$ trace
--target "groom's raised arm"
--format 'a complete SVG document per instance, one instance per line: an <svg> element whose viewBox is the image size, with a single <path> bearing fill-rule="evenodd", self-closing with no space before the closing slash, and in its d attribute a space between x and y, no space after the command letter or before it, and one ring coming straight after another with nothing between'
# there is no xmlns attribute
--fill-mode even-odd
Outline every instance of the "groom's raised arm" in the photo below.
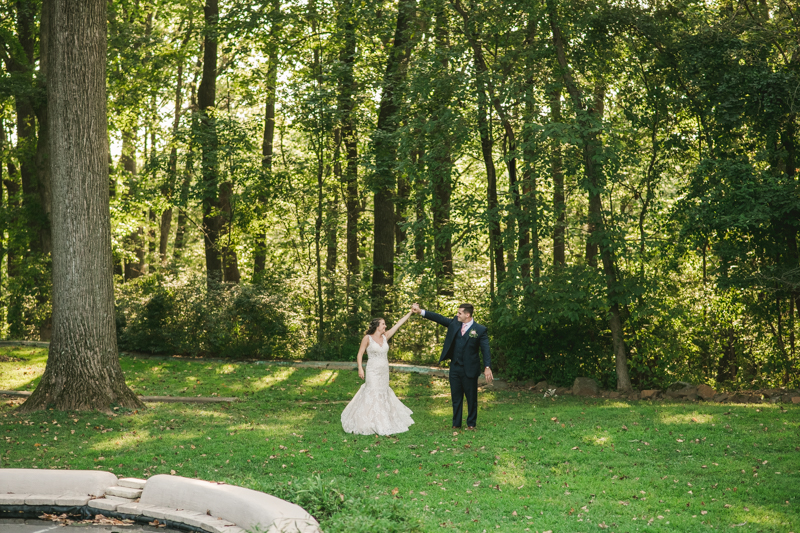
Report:
<svg viewBox="0 0 800 533"><path fill-rule="evenodd" d="M431 311L422 309L420 312L421 316L427 319L435 322L445 327L449 327L454 319L448 318Z"/></svg>

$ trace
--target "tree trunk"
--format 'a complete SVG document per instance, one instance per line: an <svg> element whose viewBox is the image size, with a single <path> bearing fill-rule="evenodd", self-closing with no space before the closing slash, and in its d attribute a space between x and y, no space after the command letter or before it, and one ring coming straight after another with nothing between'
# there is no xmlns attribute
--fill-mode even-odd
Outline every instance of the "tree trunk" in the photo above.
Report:
<svg viewBox="0 0 800 533"><path fill-rule="evenodd" d="M221 252L223 267L223 282L238 284L241 278L238 266L238 258L234 243L232 239L232 226L234 213L233 206L233 184L229 181L224 181L219 188L220 220L219 245Z"/></svg>
<svg viewBox="0 0 800 533"><path fill-rule="evenodd" d="M262 143L262 168L265 174L266 186L272 182L274 147L275 113L277 77L277 52L273 52L268 61L268 67L264 127ZM254 254L254 278L258 277L264 272L266 264L266 233L263 229L256 236ZM258 198L260 207L262 211L266 209L267 199L263 191Z"/></svg>
<svg viewBox="0 0 800 533"><path fill-rule="evenodd" d="M556 219L553 232L553 264L556 269L565 266L565 258L566 214L565 191L562 157L561 142L559 138L555 136L551 140L551 174L553 182L553 212ZM558 87L552 91L550 101L552 123L557 124L562 123L561 108L561 88Z"/></svg>
<svg viewBox="0 0 800 533"><path fill-rule="evenodd" d="M479 99L484 98L484 106L488 104L492 106L501 122L507 144L507 149L504 153L509 179L509 192L515 209L508 214L507 230L512 233L521 209L517 172L517 143L516 136L509 117L493 85L483 52L477 23L470 15L459 0L450 0L456 11L462 16L464 33L473 52L473 62L475 66L475 80L480 80ZM509 241L509 257L513 260L513 241ZM500 270L498 265L498 280L502 281L504 270ZM489 96L487 100L487 91Z"/></svg>
<svg viewBox="0 0 800 533"><path fill-rule="evenodd" d="M120 156L120 161L129 183L129 189L132 193L137 184L137 168L135 146L135 129L122 131L122 148ZM127 236L127 241L134 246L134 253L137 259L134 261L126 261L124 268L124 277L125 281L137 278L143 275L145 266L144 235L144 229L140 227Z"/></svg>
<svg viewBox="0 0 800 533"><path fill-rule="evenodd" d="M46 77L48 57L48 46L50 31L51 17L50 13L51 3L44 1L42 5L39 28L40 32L39 47L39 72L37 78L37 84L40 96L35 105L35 109L38 125L35 161L40 194L40 200L47 224L46 230L43 234L43 252L49 255L52 251L51 225L52 215L52 194L49 158L50 154L48 117L46 96L47 92Z"/></svg>
<svg viewBox="0 0 800 533"><path fill-rule="evenodd" d="M177 80L175 94L175 99L172 134L172 140L168 165L168 177L167 186L161 189L162 194L167 200L170 206L161 213L159 240L159 252L160 262L163 267L167 262L167 252L173 214L173 206L175 189L178 173L177 169L178 157L176 145L182 111L183 81L183 62L179 62L177 72ZM192 25L190 24L181 43L182 51L188 43L192 33Z"/></svg>
<svg viewBox="0 0 800 533"><path fill-rule="evenodd" d="M275 111L279 52L278 41L282 32L280 0L272 0L271 5L273 16L271 23L270 40L270 48L268 54L268 63L264 125L262 144L262 166L265 180L262 184L262 190L258 196L259 207L263 218L266 212L267 204L267 197L264 188L271 186L273 176L272 172L273 168L275 117ZM253 279L258 279L266 269L266 259L267 241L266 228L262 228L255 236L254 251L254 262Z"/></svg>
<svg viewBox="0 0 800 533"><path fill-rule="evenodd" d="M374 216L373 267L371 293L371 316L379 316L384 314L388 288L393 285L394 273L394 238L396 219L393 198L395 186L396 143L394 136L398 123L398 112L400 108L401 86L406 76L406 66L411 53L411 34L416 5L416 0L398 0L398 12L393 44L389 52L385 72L374 140L375 163L376 168L372 183L374 195L373 209Z"/></svg>
<svg viewBox="0 0 800 533"><path fill-rule="evenodd" d="M188 204L189 191L194 171L195 151L194 134L190 140L186 156L184 175L181 185L178 203L178 217L176 227L176 232L173 250L173 257L177 260L181 257L185 244L185 231L186 223L188 218L186 212ZM197 132L199 128L198 107L195 91L196 79L190 86L191 118L191 132Z"/></svg>
<svg viewBox="0 0 800 533"><path fill-rule="evenodd" d="M450 223L452 187L452 146L453 142L450 131L452 90L449 78L449 65L450 44L448 23L443 4L436 11L434 33L436 45L436 53L441 70L434 88L431 100L433 112L431 118L432 126L430 147L428 151L431 157L429 164L430 180L433 186L433 196L432 211L435 259L438 293L445 296L452 296L454 279L452 244L452 228Z"/></svg>
<svg viewBox="0 0 800 533"><path fill-rule="evenodd" d="M357 88L354 76L354 69L356 57L356 11L353 6L353 0L345 0L341 3L338 21L339 30L342 34L343 45L339 55L340 66L338 84L337 104L342 142L346 161L342 176L342 182L346 215L346 261L347 265L346 298L354 298L359 287L360 269L358 227L361 210L358 187L358 152L355 107L353 95Z"/></svg>
<svg viewBox="0 0 800 533"><path fill-rule="evenodd" d="M522 132L523 138L523 151L524 164L521 183L521 197L520 201L522 209L520 220L519 255L521 266L521 275L525 283L530 284L530 272L532 267L534 279L538 281L541 273L541 265L539 245L538 218L538 186L534 168L536 157L535 137L532 127L536 113L536 99L534 83L534 78L536 65L533 58L529 56L526 62L525 110L527 127L523 126ZM525 47L530 55L535 48L536 28L536 18L529 12L528 17Z"/></svg>
<svg viewBox="0 0 800 533"><path fill-rule="evenodd" d="M201 172L203 185L202 202L202 225L204 240L207 285L210 290L215 288L223 279L223 264L219 247L220 225L221 225L218 176L219 165L217 152L218 142L215 119L213 113L216 101L216 92L219 6L217 0L205 0L204 17L205 24L202 78L198 92L198 102L200 117L199 135L202 154L202 167Z"/></svg>
<svg viewBox="0 0 800 533"><path fill-rule="evenodd" d="M144 408L143 404L126 385L118 359L113 288L107 154L106 93L106 2L102 0L45 0L56 23L51 26L47 77L48 89L48 113L51 131L51 164L53 195L53 334L44 375L35 391L19 409L24 412L43 409L110 411L112 405L130 408Z"/></svg>
<svg viewBox="0 0 800 533"><path fill-rule="evenodd" d="M505 272L505 263L502 238L502 232L500 227L496 172L493 156L493 140L491 134L491 127L488 115L487 97L482 81L476 76L478 106L477 107L477 122L481 144L481 149L487 175L487 201L488 213L490 260L493 256L493 272L499 283L504 280Z"/></svg>
<svg viewBox="0 0 800 533"><path fill-rule="evenodd" d="M325 232L326 248L326 308L332 310L335 304L336 290L336 273L338 262L338 234L340 205L336 187L333 187L326 208ZM342 173L340 148L341 144L341 130L337 126L334 130L334 143L333 170L336 183L342 183Z"/></svg>
<svg viewBox="0 0 800 533"><path fill-rule="evenodd" d="M35 31L36 8L34 3L23 0L16 0L16 23L17 37L22 50L22 55L14 53L7 56L6 64L10 73L25 80L18 88L14 97L15 105L17 144L15 154L18 160L23 194L22 201L28 234L28 243L24 248L26 256L28 251L35 253L48 253L51 245L47 218L41 204L43 194L38 178L36 164L36 116L34 110L33 78L36 40Z"/></svg>
<svg viewBox="0 0 800 533"><path fill-rule="evenodd" d="M424 169L424 143L420 141L417 148L411 152L412 165L415 169L414 189L415 205L414 242L415 255L415 259L420 266L425 262L425 250L426 246L425 237L426 216L425 209L425 205L427 198L427 183L424 178L425 174Z"/></svg>
<svg viewBox="0 0 800 533"><path fill-rule="evenodd" d="M622 392L631 390L620 308L620 288L617 278L613 244L609 242L603 222L601 197L604 187L601 164L598 159L602 151L598 131L603 116L605 93L605 87L602 81L596 85L593 108L585 109L581 90L573 78L566 58L565 45L557 18L556 8L554 0L545 0L552 32L552 38L562 78L573 101L582 144L584 171L589 197L589 220L592 230L587 241L587 253L589 242L596 247L599 245L607 289L607 298L610 310L609 325L612 335L612 341L617 374L617 389Z"/></svg>

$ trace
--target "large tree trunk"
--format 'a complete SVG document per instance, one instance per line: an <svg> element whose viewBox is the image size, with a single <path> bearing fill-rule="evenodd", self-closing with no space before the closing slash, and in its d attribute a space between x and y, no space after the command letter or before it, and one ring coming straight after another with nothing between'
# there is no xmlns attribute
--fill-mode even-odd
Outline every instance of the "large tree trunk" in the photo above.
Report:
<svg viewBox="0 0 800 533"><path fill-rule="evenodd" d="M204 36L203 72L198 94L198 103L200 115L200 130L199 134L202 151L202 159L201 170L203 186L202 209L203 213L202 224L204 243L207 283L208 289L214 289L223 279L223 265L219 245L220 223L220 209L218 175L219 166L217 153L218 141L215 119L212 115L216 100L216 92L219 6L217 0L206 0L204 7L205 32Z"/></svg>
<svg viewBox="0 0 800 533"><path fill-rule="evenodd" d="M143 404L127 386L119 363L116 339L108 181L106 105L106 0L45 0L45 9L52 9L48 70L48 113L51 131L51 164L53 195L53 333L45 372L37 388L19 410L26 411L53 408L60 410L110 410L112 405L143 409Z"/></svg>
<svg viewBox="0 0 800 533"><path fill-rule="evenodd" d="M593 107L587 110L584 104L582 91L573 77L566 58L565 43L558 23L556 7L554 0L546 0L546 4L556 56L561 72L561 76L573 102L582 145L584 169L589 197L589 220L591 232L587 241L587 253L590 244L599 247L606 281L608 302L610 310L609 325L611 331L617 376L617 390L630 392L631 388L619 301L619 284L617 278L613 245L609 240L603 223L601 194L605 190L601 164L598 159L602 151L602 147L598 132L604 110L605 86L599 81L596 87Z"/></svg>
<svg viewBox="0 0 800 533"><path fill-rule="evenodd" d="M411 39L412 22L415 15L416 0L398 0L398 12L394 39L387 61L374 140L375 163L376 167L372 185L374 194L373 207L374 218L373 263L371 294L371 316L379 316L385 314L387 290L393 285L394 273L394 241L396 220L393 197L395 186L396 143L394 135L398 125L398 112L400 108L400 90L406 76L407 63L411 53Z"/></svg>

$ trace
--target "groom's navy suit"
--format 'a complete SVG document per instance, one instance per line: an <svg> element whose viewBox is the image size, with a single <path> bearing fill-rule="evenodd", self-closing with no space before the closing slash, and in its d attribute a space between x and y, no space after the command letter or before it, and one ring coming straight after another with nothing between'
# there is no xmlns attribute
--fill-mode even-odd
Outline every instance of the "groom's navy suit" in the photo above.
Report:
<svg viewBox="0 0 800 533"><path fill-rule="evenodd" d="M453 410L453 427L460 427L462 423L463 401L466 396L468 410L467 425L475 428L477 420L477 380L485 367L490 367L491 360L487 327L474 322L466 332L461 333L462 323L455 318L448 318L425 309L423 317L447 327L447 331L441 356L439 362L449 359L451 361L449 377Z"/></svg>

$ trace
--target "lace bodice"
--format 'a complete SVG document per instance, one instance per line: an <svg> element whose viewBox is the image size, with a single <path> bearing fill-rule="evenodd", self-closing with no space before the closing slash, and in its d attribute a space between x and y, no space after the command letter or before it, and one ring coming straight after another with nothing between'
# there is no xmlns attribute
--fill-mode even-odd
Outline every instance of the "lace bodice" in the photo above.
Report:
<svg viewBox="0 0 800 533"><path fill-rule="evenodd" d="M383 343L382 345L376 342L373 337L369 334L369 343L366 352L368 356L368 361L370 361L374 358L379 358L388 359L388 343L385 335L382 335Z"/></svg>

